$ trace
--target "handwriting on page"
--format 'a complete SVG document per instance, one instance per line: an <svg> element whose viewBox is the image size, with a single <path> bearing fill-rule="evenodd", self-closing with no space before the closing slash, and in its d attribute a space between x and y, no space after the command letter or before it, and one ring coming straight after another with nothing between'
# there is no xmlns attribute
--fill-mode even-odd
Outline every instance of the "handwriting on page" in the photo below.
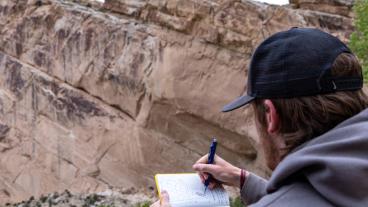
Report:
<svg viewBox="0 0 368 207"><path fill-rule="evenodd" d="M216 206L224 206L229 204L227 193L221 188L213 189L214 190L207 189L206 193L204 193L205 188L196 174L180 174L176 175L168 176L160 178L160 185L162 190L168 191L170 196L170 200L174 203L182 203L191 204L194 206L197 204L201 205Z"/></svg>
<svg viewBox="0 0 368 207"><path fill-rule="evenodd" d="M202 197L205 197L205 192L200 193L202 192L196 192L196 194Z"/></svg>

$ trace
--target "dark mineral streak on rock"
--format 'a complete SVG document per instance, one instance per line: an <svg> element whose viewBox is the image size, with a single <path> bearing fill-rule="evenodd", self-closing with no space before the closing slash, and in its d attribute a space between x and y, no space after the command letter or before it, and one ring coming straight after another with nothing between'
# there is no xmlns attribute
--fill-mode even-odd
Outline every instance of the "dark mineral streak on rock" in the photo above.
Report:
<svg viewBox="0 0 368 207"><path fill-rule="evenodd" d="M10 90L19 97L21 97L21 90L24 86L25 85L25 81L22 78L21 72L22 68L22 66L20 63L10 60L8 60L5 65L5 72L7 75L7 84Z"/></svg>
<svg viewBox="0 0 368 207"><path fill-rule="evenodd" d="M7 125L3 124L0 123L0 141L2 141L7 135L10 129Z"/></svg>

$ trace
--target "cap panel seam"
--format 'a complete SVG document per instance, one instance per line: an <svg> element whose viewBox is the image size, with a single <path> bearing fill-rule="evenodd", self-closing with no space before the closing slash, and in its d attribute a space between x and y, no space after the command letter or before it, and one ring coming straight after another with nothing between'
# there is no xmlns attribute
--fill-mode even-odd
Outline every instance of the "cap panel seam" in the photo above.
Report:
<svg viewBox="0 0 368 207"><path fill-rule="evenodd" d="M289 80L289 71L286 67L285 60L286 62L285 58L286 60L286 54L288 50L289 52L290 42L288 42L286 46L286 50L284 51L283 58L283 69L286 70L286 77L284 79L285 84L284 87L285 87L284 89L287 94L290 91L288 90L289 86L288 82ZM291 37L290 36L290 33L288 33L287 38Z"/></svg>

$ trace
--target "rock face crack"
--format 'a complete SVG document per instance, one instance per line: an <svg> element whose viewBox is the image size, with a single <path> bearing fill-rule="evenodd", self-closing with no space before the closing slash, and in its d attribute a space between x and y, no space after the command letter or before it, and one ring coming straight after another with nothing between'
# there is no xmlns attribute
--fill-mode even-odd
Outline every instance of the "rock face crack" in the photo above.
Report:
<svg viewBox="0 0 368 207"><path fill-rule="evenodd" d="M2 141L7 135L10 129L7 125L3 124L0 123L0 141Z"/></svg>
<svg viewBox="0 0 368 207"><path fill-rule="evenodd" d="M27 67L21 67L24 65L28 67L31 71L36 71L44 76L46 76L54 81L56 85L61 83L75 90L79 90L79 93L83 93L85 95L89 96L93 99L97 100L103 104L110 107L115 109L122 113L128 117L134 120L132 116L120 108L105 102L104 100L97 96L92 95L88 91L81 87L75 87L71 85L66 82L61 80L54 76L50 76L49 74L45 73L41 70L37 69L37 66L27 63L25 63L17 59L17 61L11 63L5 66L14 74L8 75L9 79L7 80L13 92L19 95L21 95L17 89L22 88L26 85L30 85L34 79L29 79L29 83L25 84L24 81L20 77L20 69L25 70ZM59 99L63 104L68 106L68 114L79 114L79 112L86 113L98 116L102 116L106 114L98 110L94 103L88 101L71 95L70 100ZM12 59L16 59L15 57L5 53L5 52L0 50L0 52L12 58ZM60 91L62 93L66 91ZM52 87L56 88L57 86Z"/></svg>

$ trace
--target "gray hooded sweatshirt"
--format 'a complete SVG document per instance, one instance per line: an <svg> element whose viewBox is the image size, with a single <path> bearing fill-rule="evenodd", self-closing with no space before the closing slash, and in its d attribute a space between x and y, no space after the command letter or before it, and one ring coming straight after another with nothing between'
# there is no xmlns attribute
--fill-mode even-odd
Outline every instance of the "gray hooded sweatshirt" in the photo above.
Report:
<svg viewBox="0 0 368 207"><path fill-rule="evenodd" d="M341 123L330 131L303 144L294 150L283 159L279 164L268 181L253 174L250 174L241 190L242 200L252 207L268 206L287 207L313 207L332 206L355 207L368 207L368 108L357 115Z"/></svg>

